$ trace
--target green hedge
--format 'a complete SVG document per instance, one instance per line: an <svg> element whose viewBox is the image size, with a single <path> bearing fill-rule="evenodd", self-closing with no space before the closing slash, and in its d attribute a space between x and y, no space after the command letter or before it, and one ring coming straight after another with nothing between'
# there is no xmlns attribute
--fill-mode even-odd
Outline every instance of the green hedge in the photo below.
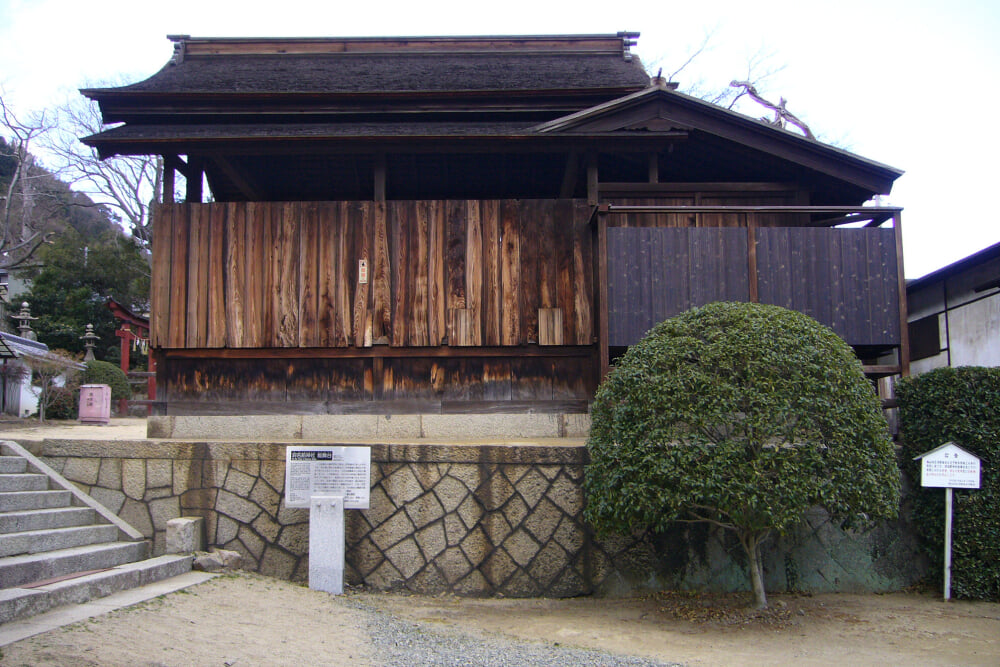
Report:
<svg viewBox="0 0 1000 667"><path fill-rule="evenodd" d="M944 513L944 489L919 488L920 466L913 458L950 440L981 459L981 487L977 490L955 490L953 511L952 592L955 597L1000 601L1000 368L963 367L938 369L901 382L897 389L900 413L900 428L903 441L903 465L911 474L915 486L914 519L918 533L931 563L930 575L940 583L943 575Z"/></svg>
<svg viewBox="0 0 1000 667"><path fill-rule="evenodd" d="M86 367L81 380L81 384L103 384L111 386L111 400L131 399L132 391L126 375L120 368L108 362L94 360L86 362Z"/></svg>

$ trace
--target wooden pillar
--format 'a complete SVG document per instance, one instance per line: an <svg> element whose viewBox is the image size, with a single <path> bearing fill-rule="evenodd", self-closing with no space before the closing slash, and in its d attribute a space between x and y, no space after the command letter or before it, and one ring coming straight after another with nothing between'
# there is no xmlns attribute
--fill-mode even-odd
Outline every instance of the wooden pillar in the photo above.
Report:
<svg viewBox="0 0 1000 667"><path fill-rule="evenodd" d="M656 153L650 153L648 156L648 179L649 183L659 183L658 154Z"/></svg>
<svg viewBox="0 0 1000 667"><path fill-rule="evenodd" d="M386 179L387 167L386 154L380 153L375 156L374 167L374 201L379 202L386 202Z"/></svg>
<svg viewBox="0 0 1000 667"><path fill-rule="evenodd" d="M596 153L589 153L587 157L587 192L588 204L596 206L599 202L599 192L598 157Z"/></svg>
<svg viewBox="0 0 1000 667"><path fill-rule="evenodd" d="M597 259L597 297L596 312L598 320L599 382L606 377L610 369L609 350L609 323L608 282L607 241L607 213L599 211L597 215L597 241L596 245Z"/></svg>
<svg viewBox="0 0 1000 667"><path fill-rule="evenodd" d="M203 194L202 182L203 180L203 159L189 156L186 184L186 194L185 201L191 203L201 203Z"/></svg>
<svg viewBox="0 0 1000 667"><path fill-rule="evenodd" d="M756 249L756 239L757 223L755 214L745 214L747 229L748 269L749 302L754 303L759 303L758 271Z"/></svg>
<svg viewBox="0 0 1000 667"><path fill-rule="evenodd" d="M130 362L130 356L129 343L131 339L131 334L127 324L123 324L117 334L120 338L120 367L124 374L128 377ZM126 399L118 399L118 410L119 416L127 416L127 412L128 408Z"/></svg>
<svg viewBox="0 0 1000 667"><path fill-rule="evenodd" d="M896 255L900 327L900 340L899 357L901 376L908 377L910 371L908 325L908 309L905 276L903 261L903 255L901 221L901 212L897 211L893 218L894 242Z"/></svg>
<svg viewBox="0 0 1000 667"><path fill-rule="evenodd" d="M163 177L161 199L162 203L174 204L175 177L176 173L175 168L176 164L176 160L175 156L163 156Z"/></svg>

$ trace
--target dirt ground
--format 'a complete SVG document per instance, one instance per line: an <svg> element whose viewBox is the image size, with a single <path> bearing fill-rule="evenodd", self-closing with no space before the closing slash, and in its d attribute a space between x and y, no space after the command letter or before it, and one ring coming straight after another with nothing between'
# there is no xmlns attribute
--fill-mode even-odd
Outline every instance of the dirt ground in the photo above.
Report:
<svg viewBox="0 0 1000 667"><path fill-rule="evenodd" d="M957 601L947 603L927 594L772 596L768 612L749 611L744 596L705 596L675 593L616 599L583 598L563 600L466 599L352 592L340 599L295 584L254 575L223 576L189 589L2 647L1 665L377 665L367 640L366 608L423 624L426 633L445 628L474 634L560 644L697 665L795 664L807 665L1000 665L1000 604Z"/></svg>

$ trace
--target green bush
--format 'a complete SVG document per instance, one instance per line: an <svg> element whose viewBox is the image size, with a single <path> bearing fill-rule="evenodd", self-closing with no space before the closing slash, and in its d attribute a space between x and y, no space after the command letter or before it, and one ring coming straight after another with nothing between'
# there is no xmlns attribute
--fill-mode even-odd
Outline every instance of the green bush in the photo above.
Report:
<svg viewBox="0 0 1000 667"><path fill-rule="evenodd" d="M588 443L591 459L584 482L587 496L586 516L599 531L664 530L675 520L707 522L733 531L746 552L757 606L766 605L760 568L760 544L771 532L784 533L799 524L806 509L820 505L836 516L863 524L873 517L893 517L899 509L899 472L881 406L850 347L832 331L803 314L774 306L744 303L715 303L681 314L654 327L641 342L631 347L598 389L592 409L592 426Z"/></svg>
<svg viewBox="0 0 1000 667"><path fill-rule="evenodd" d="M86 362L86 369L83 374L81 384L103 384L111 386L111 400L131 399L132 391L126 375L119 367L107 362L94 360Z"/></svg>
<svg viewBox="0 0 1000 667"><path fill-rule="evenodd" d="M70 420L74 420L78 418L79 398L79 386L74 383L66 386L53 388L49 404L46 408L46 419Z"/></svg>
<svg viewBox="0 0 1000 667"><path fill-rule="evenodd" d="M955 490L953 501L952 592L955 597L1000 601L1000 368L963 367L938 369L900 382L897 388L904 463L916 486L920 479L920 464L913 458L950 441L981 458L981 485L979 490ZM923 546L931 562L930 576L941 582L943 577L944 512L944 493L942 489L917 487L914 501L914 521Z"/></svg>

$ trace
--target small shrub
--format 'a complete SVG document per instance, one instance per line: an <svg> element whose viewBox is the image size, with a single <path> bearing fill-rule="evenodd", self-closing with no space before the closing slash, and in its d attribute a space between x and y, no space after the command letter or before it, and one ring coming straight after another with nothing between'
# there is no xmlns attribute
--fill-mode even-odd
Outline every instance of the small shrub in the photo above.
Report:
<svg viewBox="0 0 1000 667"><path fill-rule="evenodd" d="M1000 601L1000 368L963 367L959 368L941 368L900 382L897 388L900 416L903 463L918 485L920 477L920 463L913 458L951 440L981 459L981 485L979 490L954 490L953 501L952 592L955 597ZM944 511L944 490L935 488L919 488L914 495L914 524L931 564L930 576L941 582L943 578Z"/></svg>
<svg viewBox="0 0 1000 667"><path fill-rule="evenodd" d="M78 418L79 399L79 386L74 384L63 387L52 388L50 401L46 409L46 419L70 420L74 420Z"/></svg>
<svg viewBox="0 0 1000 667"><path fill-rule="evenodd" d="M132 398L132 391L126 375L120 368L108 362L94 360L86 362L86 369L83 374L82 384L104 384L110 386L112 400L128 399Z"/></svg>

